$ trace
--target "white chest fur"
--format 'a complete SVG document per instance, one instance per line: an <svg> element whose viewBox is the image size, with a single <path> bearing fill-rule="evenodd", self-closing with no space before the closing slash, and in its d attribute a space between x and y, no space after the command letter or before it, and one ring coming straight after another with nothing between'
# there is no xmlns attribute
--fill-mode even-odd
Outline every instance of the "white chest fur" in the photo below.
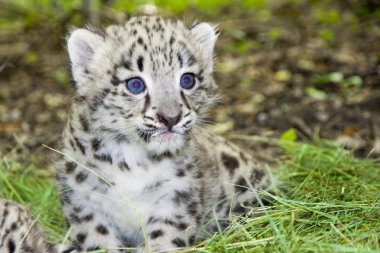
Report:
<svg viewBox="0 0 380 253"><path fill-rule="evenodd" d="M152 216L165 218L174 216L175 208L168 208L168 205L173 205L173 199L175 191L184 191L188 190L192 187L191 182L188 177L176 177L177 170L182 165L172 159L166 158L159 161L153 161L149 159L146 152L141 148L127 144L108 143L94 153L78 157L78 162L85 165L90 164L97 165L92 169L88 168L88 175L86 179L78 185L73 178L70 185L75 191L82 194L76 194L74 202L79 203L85 203L92 206L96 213L100 213L107 217L107 220L112 221L121 229L132 236L141 232L141 228L148 218ZM94 154L105 154L109 154L113 162L99 161L92 158Z"/></svg>

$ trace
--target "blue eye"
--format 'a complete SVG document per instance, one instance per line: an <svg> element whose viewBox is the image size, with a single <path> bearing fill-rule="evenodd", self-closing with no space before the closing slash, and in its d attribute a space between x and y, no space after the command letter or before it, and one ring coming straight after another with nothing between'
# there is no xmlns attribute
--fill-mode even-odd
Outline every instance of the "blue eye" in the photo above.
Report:
<svg viewBox="0 0 380 253"><path fill-rule="evenodd" d="M127 89L133 94L138 94L144 91L145 89L145 84L143 80L140 78L136 77L127 80Z"/></svg>
<svg viewBox="0 0 380 253"><path fill-rule="evenodd" d="M180 86L184 89L190 89L194 87L196 81L194 75L195 74L190 73L186 73L182 75L180 81Z"/></svg>

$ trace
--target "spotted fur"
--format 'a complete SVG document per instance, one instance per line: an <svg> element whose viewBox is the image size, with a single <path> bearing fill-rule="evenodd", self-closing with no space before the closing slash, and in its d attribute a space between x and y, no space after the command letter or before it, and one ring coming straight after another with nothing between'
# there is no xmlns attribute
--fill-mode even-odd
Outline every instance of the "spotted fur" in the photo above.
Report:
<svg viewBox="0 0 380 253"><path fill-rule="evenodd" d="M38 224L36 219L33 219L26 208L11 201L0 199L0 252L3 253L68 253L74 253L74 248L66 247L59 245L55 245L48 243Z"/></svg>
<svg viewBox="0 0 380 253"><path fill-rule="evenodd" d="M211 221L227 219L231 211L246 212L242 204L257 203L256 191L270 187L269 173L249 155L224 139L204 132L201 127L207 109L215 99L215 84L212 76L213 68L213 50L217 35L215 26L201 22L187 29L182 22L153 17L134 17L125 24L109 26L103 34L86 29L79 29L72 32L68 40L68 48L76 91L70 116L63 134L63 158L57 165L57 178L60 186L61 198L65 215L71 227L71 238L78 251L106 248L111 252L123 252L123 247L136 247L138 252L164 252L191 245L203 230L212 230L216 225ZM137 76L145 82L145 91L140 94L132 94L126 87L127 80ZM195 87L187 90L180 87L180 78L183 73L192 73L196 80ZM169 118L177 117L175 124L168 125L159 118L163 115Z"/></svg>

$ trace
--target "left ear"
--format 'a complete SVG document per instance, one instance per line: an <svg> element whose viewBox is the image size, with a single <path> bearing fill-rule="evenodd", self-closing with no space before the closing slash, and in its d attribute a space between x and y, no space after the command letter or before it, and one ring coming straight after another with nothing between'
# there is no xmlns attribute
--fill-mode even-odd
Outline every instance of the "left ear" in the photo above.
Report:
<svg viewBox="0 0 380 253"><path fill-rule="evenodd" d="M198 43L203 52L207 59L212 61L213 57L213 53L216 40L217 40L218 34L217 26L204 22L193 25L190 30L195 39Z"/></svg>
<svg viewBox="0 0 380 253"><path fill-rule="evenodd" d="M69 56L72 66L72 70L73 78L76 82L77 88L83 85L86 85L82 82L85 81L86 73L88 67L93 60L95 53L104 41L104 40L101 36L94 32L86 29L77 29L72 32L69 37L67 41L67 45Z"/></svg>

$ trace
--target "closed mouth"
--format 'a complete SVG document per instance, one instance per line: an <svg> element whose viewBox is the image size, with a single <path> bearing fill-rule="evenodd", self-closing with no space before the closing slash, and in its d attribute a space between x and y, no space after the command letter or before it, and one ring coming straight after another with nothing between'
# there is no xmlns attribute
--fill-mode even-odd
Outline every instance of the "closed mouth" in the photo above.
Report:
<svg viewBox="0 0 380 253"><path fill-rule="evenodd" d="M161 131L157 131L154 133L153 133L151 137L165 136L170 135L178 134L178 133L172 130L165 130Z"/></svg>
<svg viewBox="0 0 380 253"><path fill-rule="evenodd" d="M161 141L169 141L178 136L181 136L185 134L181 133L180 133L176 131L166 129L164 130L147 130L139 129L138 132L139 137L143 139L146 142L148 142L152 140L153 139L158 139Z"/></svg>

